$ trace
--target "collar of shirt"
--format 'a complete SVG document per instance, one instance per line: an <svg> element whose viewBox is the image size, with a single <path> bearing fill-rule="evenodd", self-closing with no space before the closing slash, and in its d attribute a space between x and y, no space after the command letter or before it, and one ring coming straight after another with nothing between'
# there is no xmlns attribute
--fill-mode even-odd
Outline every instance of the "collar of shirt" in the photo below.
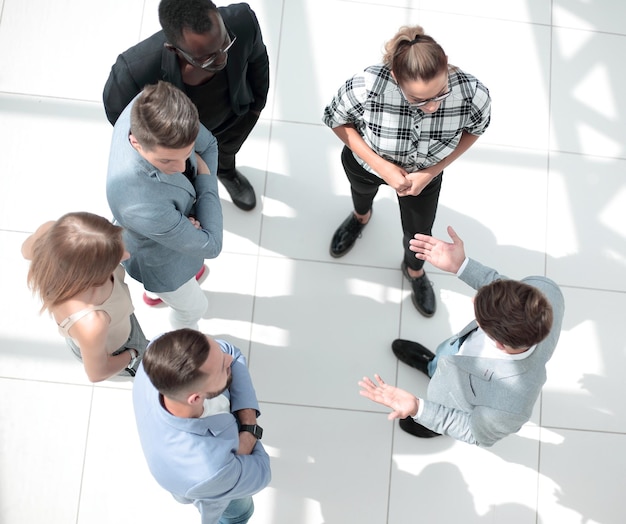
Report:
<svg viewBox="0 0 626 524"><path fill-rule="evenodd" d="M225 431L236 422L233 414L229 412L223 412L215 413L211 416L195 418L185 418L176 416L169 413L162 403L159 392L150 384L152 391L151 399L156 400L157 405L156 415L161 418L164 423L178 430L199 435L205 435L209 433L216 436Z"/></svg>
<svg viewBox="0 0 626 524"><path fill-rule="evenodd" d="M217 414L224 413L230 413L230 400L223 394L221 394L216 397L209 399L205 399L203 405L203 412L200 418L203 418Z"/></svg>
<svg viewBox="0 0 626 524"><path fill-rule="evenodd" d="M494 341L490 339L479 326L464 342L461 346L458 353L459 355L506 360L521 360L529 357L536 348L536 344L523 353L511 354L505 352L497 348Z"/></svg>

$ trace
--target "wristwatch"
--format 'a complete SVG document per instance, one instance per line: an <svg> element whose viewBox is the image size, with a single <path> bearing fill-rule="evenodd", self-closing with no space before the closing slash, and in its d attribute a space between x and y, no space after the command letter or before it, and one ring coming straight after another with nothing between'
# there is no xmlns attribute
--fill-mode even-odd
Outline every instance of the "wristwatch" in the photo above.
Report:
<svg viewBox="0 0 626 524"><path fill-rule="evenodd" d="M263 433L263 428L260 426L255 424L253 425L241 425L240 423L239 428L239 432L243 432L244 431L252 433L259 441L262 437Z"/></svg>

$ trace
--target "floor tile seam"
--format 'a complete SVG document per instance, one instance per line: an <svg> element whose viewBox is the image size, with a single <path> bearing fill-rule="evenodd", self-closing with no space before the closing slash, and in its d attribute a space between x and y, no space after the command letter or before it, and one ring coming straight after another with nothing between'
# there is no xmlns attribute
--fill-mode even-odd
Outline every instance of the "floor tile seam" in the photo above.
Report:
<svg viewBox="0 0 626 524"><path fill-rule="evenodd" d="M545 425L541 425L540 428L552 431L569 431L583 433L588 433L610 435L626 436L626 431L617 431L597 429L579 428L563 426Z"/></svg>
<svg viewBox="0 0 626 524"><path fill-rule="evenodd" d="M513 150L521 152L530 152L543 154L549 152L549 147L543 147L521 146L519 144L515 143L508 144L500 142L489 141L490 135L486 134L482 136L479 143L475 146L476 150L491 148Z"/></svg>
<svg viewBox="0 0 626 524"><path fill-rule="evenodd" d="M268 194L268 187L270 171L270 154L273 137L273 128L274 122L271 118L268 123L268 128L267 145L265 153L263 174L264 172L262 192L260 194L260 199L264 207L265 203L265 199ZM266 216L261 209L257 240L256 243L256 254L259 255L261 251L261 246L263 237L263 233Z"/></svg>
<svg viewBox="0 0 626 524"><path fill-rule="evenodd" d="M450 11L445 11L434 9L428 9L419 7L418 10L422 13L433 13L463 17L469 17L484 20L489 20L497 22L513 23L541 27L547 27L553 29L566 29L591 33L595 33L599 34L626 37L626 33L597 29L593 29L571 26L564 24L560 24L554 23L554 15L551 9L551 20L548 22L543 22L528 20L518 20L507 18L473 14ZM387 6L382 3L375 5ZM354 3L364 3L358 1Z"/></svg>
<svg viewBox="0 0 626 524"><path fill-rule="evenodd" d="M97 386L94 384L83 384L70 382L58 381L46 379L33 378L17 377L5 375L0 375L0 379L10 380L22 382L32 382L44 384L54 384L61 385L82 387L89 388L99 387L101 389L123 389L125 388L105 387L101 386Z"/></svg>
<svg viewBox="0 0 626 524"><path fill-rule="evenodd" d="M371 409L349 408L343 407L319 405L303 403L296 403L272 401L263 400L262 398L258 398L259 404L277 406L297 407L315 409L321 409L329 411L336 411L354 413L365 413L383 415L388 415L388 413L383 411L378 411Z"/></svg>
<svg viewBox="0 0 626 524"><path fill-rule="evenodd" d="M24 97L27 98L41 98L51 100L56 100L85 103L91 103L95 104L102 105L102 100L87 99L83 98L65 97L49 95L34 93L27 93L12 91L0 90L0 96L4 95Z"/></svg>
<svg viewBox="0 0 626 524"><path fill-rule="evenodd" d="M272 118L271 121L276 123L287 124L291 124L309 126L327 128L327 126L322 122L318 123L309 121L302 121L289 119L277 118ZM320 118L321 121L321 115Z"/></svg>
<svg viewBox="0 0 626 524"><path fill-rule="evenodd" d="M516 150L522 152L530 152L538 154L536 155L548 153L548 155L555 154L563 154L594 158L602 160L626 160L626 157L609 155L594 154L552 147L550 143L545 147L526 147L515 144L511 144L489 141L489 135L482 137L477 147L478 149L487 147L505 149ZM551 133L552 126L550 121L548 125L548 133ZM547 95L550 101L550 94ZM551 115L551 107L549 111Z"/></svg>
<svg viewBox="0 0 626 524"><path fill-rule="evenodd" d="M218 256L223 255L231 255L249 257L257 257L262 256L258 253L254 253L241 251L227 250L223 249ZM205 259L205 263L209 266L213 259Z"/></svg>
<svg viewBox="0 0 626 524"><path fill-rule="evenodd" d="M585 153L578 151L552 148L549 139L546 147L521 147L513 143L509 144L490 141L488 136L481 138L480 146L488 146L501 148L514 149L522 151L533 152L539 154L550 154L555 153L576 155L586 157L593 157L601 159L609 159L624 160L626 157L613 156L609 155L602 155ZM298 125L317 127L327 127L324 123L277 118L273 118L267 121L273 123Z"/></svg>
<svg viewBox="0 0 626 524"><path fill-rule="evenodd" d="M605 30L584 28L580 27L574 27L565 25L561 25L552 23L552 29L564 29L583 32L604 35L622 37L626 37L626 33L622 33L618 32Z"/></svg>
<svg viewBox="0 0 626 524"><path fill-rule="evenodd" d="M585 157L593 159L606 160L626 160L626 156L618 156L606 155L594 154L577 151L571 151L562 149L558 149L550 147L548 149L549 153L562 154L566 154L576 156Z"/></svg>
<svg viewBox="0 0 626 524"><path fill-rule="evenodd" d="M544 26L548 27L552 25L551 22L544 22L524 20L519 20L508 18L484 15L478 15L471 13L446 10L431 9L420 7L415 8L398 5L390 5L384 2L365 2L358 0L346 0L348 3L359 4L366 6L374 6L395 9L405 11L408 9L421 13L432 13L444 15L449 15L467 18L486 20L497 22L515 23L538 26Z"/></svg>
<svg viewBox="0 0 626 524"><path fill-rule="evenodd" d="M387 270L401 271L400 266L400 261L397 266L392 267L367 264L341 262L336 259L329 258L328 260L314 259L312 258L296 257L286 255L262 253L257 256L260 258L264 258L276 260L288 260L298 262L307 262L323 264L333 264L338 266L360 268L378 269ZM438 271L433 271L431 269L431 274ZM446 275L447 273L442 272L440 273Z"/></svg>
<svg viewBox="0 0 626 524"><path fill-rule="evenodd" d="M285 1L282 0L278 34L278 41L276 44L276 63L273 69L273 76L271 86L272 94L271 92L272 105L269 117L270 122L274 122L274 116L277 109L277 96L278 82L277 80L280 67L281 50L283 41L283 24L285 16L284 14L285 10ZM269 144L268 146L268 152L269 150Z"/></svg>
<svg viewBox="0 0 626 524"><path fill-rule="evenodd" d="M81 472L80 477L78 497L76 511L76 524L79 523L81 503L82 499L86 460L89 441L89 435L90 431L91 419L93 408L94 389L92 389L87 420L87 424L85 432L85 442L83 452Z"/></svg>
<svg viewBox="0 0 626 524"><path fill-rule="evenodd" d="M7 229L0 227L0 232L10 233L23 234L31 234L35 231L29 231L13 229Z"/></svg>
<svg viewBox="0 0 626 524"><path fill-rule="evenodd" d="M524 20L519 20L508 18L474 14L468 13L422 8L420 7L416 9L421 13L434 13L444 15L449 15L461 17L470 18L481 20L487 20L497 22L511 23L531 26L546 27L550 28L553 25L552 22L544 22ZM384 6L386 5L381 3L380 5ZM400 8L404 9L406 8L402 7Z"/></svg>
<svg viewBox="0 0 626 524"><path fill-rule="evenodd" d="M545 191L543 239L542 243L543 247L543 274L545 277L548 273L548 265L549 261L548 248L550 236L548 227L551 207L550 195L551 181L554 176L551 170L551 165L552 155L549 153L546 159L546 174L544 190ZM552 74L552 53L553 37L551 32L549 43L550 48L549 75L550 79ZM548 112L551 116L551 102L552 82L550 81L548 89ZM550 138L552 130L552 119L548 119L548 144L550 144Z"/></svg>
<svg viewBox="0 0 626 524"><path fill-rule="evenodd" d="M253 331L255 324L255 317L258 293L260 265L260 256L258 252L255 256L254 267L254 275L253 280L254 284L251 304L250 319L248 322L248 348L246 364L249 370L254 357L253 346ZM256 250L260 251L260 242L262 235L262 219L261 221L261 226L259 230L259 243Z"/></svg>
<svg viewBox="0 0 626 524"><path fill-rule="evenodd" d="M606 292L623 295L626 294L626 290L610 289L609 288L597 287L583 286L567 284L559 283L557 275L550 276L548 277L555 280L561 289L561 290L566 289L585 291L599 291Z"/></svg>

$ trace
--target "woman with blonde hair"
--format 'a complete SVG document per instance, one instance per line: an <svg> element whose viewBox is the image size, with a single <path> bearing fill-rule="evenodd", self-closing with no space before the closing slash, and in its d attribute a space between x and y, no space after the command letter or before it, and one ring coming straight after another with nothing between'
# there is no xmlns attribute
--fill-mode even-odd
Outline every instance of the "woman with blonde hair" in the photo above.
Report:
<svg viewBox="0 0 626 524"><path fill-rule="evenodd" d="M371 217L373 200L381 183L391 186L397 193L403 230L404 258L401 265L402 273L411 283L413 304L421 314L429 318L435 313L436 305L432 287L423 270L423 261L416 258L409 248L409 241L418 233L430 235L435 217L444 169L469 149L486 129L490 120L490 99L488 91L476 78L449 64L447 57L440 45L419 26L401 28L386 45L382 64L373 66L347 80L326 108L323 120L345 145L341 156L343 167L350 182L354 210L336 231L331 241L330 254L336 258L345 255L353 246Z"/></svg>
<svg viewBox="0 0 626 524"><path fill-rule="evenodd" d="M31 262L28 275L28 287L42 299L42 311L47 310L57 323L59 331L77 357L82 360L88 378L93 382L98 382L116 375L133 376L148 343L135 317L129 291L124 281L125 271L119 263L129 257L122 240L122 228L114 225L104 218L87 212L76 212L66 214L56 221L46 222L23 243L22 255Z"/></svg>

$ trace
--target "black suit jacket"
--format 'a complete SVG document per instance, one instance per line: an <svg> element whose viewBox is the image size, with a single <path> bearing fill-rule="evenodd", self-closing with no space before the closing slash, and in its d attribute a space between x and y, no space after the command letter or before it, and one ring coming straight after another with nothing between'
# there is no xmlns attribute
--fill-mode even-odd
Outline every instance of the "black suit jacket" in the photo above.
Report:
<svg viewBox="0 0 626 524"><path fill-rule="evenodd" d="M228 77L231 109L237 116L252 110L261 112L266 103L269 86L269 60L256 15L247 4L241 3L218 8L226 25L237 38L235 45L229 50L226 70ZM145 86L163 80L171 83L185 91L178 62L177 55L164 47L166 39L162 30L147 39L137 44L118 56L105 85L103 98L106 114L109 121L114 125L123 110Z"/></svg>

